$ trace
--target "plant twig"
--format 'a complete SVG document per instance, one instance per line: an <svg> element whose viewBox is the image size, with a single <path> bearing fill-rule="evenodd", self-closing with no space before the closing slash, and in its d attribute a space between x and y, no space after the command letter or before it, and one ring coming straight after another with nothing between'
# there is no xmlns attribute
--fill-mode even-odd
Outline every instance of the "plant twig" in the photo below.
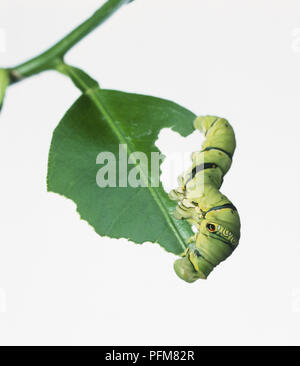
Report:
<svg viewBox="0 0 300 366"><path fill-rule="evenodd" d="M131 2L134 0L109 0L101 7L89 18L53 46L41 54L13 68L9 68L10 76L10 82L11 84L38 73L46 70L55 69L61 63L64 56L67 52L69 50L83 38L101 24L123 5Z"/></svg>

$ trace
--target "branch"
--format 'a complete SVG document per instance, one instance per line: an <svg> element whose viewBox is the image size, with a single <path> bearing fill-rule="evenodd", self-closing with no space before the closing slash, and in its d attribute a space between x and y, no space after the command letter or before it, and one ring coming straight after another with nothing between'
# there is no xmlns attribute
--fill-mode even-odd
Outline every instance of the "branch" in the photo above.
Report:
<svg viewBox="0 0 300 366"><path fill-rule="evenodd" d="M97 10L94 14L57 43L53 46L41 54L33 58L28 61L17 66L9 69L10 75L10 84L14 83L24 78L28 77L46 70L54 69L61 63L64 56L69 50L83 38L106 20L123 5L131 2L134 0L108 0L104 5Z"/></svg>

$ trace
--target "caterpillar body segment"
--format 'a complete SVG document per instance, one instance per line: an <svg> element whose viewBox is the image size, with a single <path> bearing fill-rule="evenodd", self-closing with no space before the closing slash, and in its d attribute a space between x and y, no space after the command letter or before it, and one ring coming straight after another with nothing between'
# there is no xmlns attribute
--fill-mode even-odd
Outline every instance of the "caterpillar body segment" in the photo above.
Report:
<svg viewBox="0 0 300 366"><path fill-rule="evenodd" d="M238 244L240 236L240 219L237 210L230 200L219 191L223 181L224 176L230 168L236 145L234 132L227 120L213 116L200 116L195 121L193 126L203 132L206 138L200 151L192 154L192 166L178 178L179 187L169 193L169 197L179 202L173 215L178 219L185 219L197 229L197 233L190 239L188 248L174 264L174 268L178 276L187 282L193 282L199 278L206 279L213 268L230 255Z"/></svg>

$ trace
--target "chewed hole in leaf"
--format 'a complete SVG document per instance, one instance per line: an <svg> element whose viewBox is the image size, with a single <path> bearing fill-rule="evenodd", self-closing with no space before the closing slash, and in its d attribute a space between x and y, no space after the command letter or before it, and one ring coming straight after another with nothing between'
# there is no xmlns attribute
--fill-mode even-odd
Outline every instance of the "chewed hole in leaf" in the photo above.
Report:
<svg viewBox="0 0 300 366"><path fill-rule="evenodd" d="M169 252L180 254L185 250L192 231L188 222L174 219L173 212L177 203L169 199L163 187L149 185L145 187L131 184L130 175L136 166L128 168L128 181L124 183L120 177L127 176L119 169L112 170L112 176L115 177L114 184L99 184L99 172L105 162L99 161L99 154L108 154L114 157L120 157L120 146L127 146L127 152L141 152L152 158L152 153L157 149L154 145L163 126L172 127L184 136L193 133L193 122L196 116L191 112L175 103L150 96L132 94L116 91L98 89L80 97L63 117L53 134L49 156L47 182L49 191L60 194L74 201L81 218L87 221L99 235L114 238L124 238L139 245L146 242L157 243ZM193 145L189 137L184 139L177 133L167 130L171 137L167 137L160 148L167 157L168 163L169 148L173 145L173 152L187 151L198 150L201 142L196 136ZM174 178L182 171L181 167L174 172ZM139 175L146 170L139 168ZM149 135L149 125L152 131ZM172 136L177 138L174 142ZM150 173L152 179L152 168Z"/></svg>
<svg viewBox="0 0 300 366"><path fill-rule="evenodd" d="M163 128L160 132L156 141L155 144L166 158L161 165L161 180L164 190L168 192L178 186L177 179L180 174L181 174L191 166L191 153L195 151L199 151L204 138L198 129L186 137L184 137L170 128Z"/></svg>

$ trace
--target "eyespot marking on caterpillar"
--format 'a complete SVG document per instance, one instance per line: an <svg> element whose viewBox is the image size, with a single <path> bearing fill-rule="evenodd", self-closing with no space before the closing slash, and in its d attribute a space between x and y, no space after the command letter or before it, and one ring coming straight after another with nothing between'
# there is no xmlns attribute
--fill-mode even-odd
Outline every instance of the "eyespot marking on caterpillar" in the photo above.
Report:
<svg viewBox="0 0 300 366"><path fill-rule="evenodd" d="M216 230L216 228L214 224L209 223L206 225L208 230L211 232L215 232Z"/></svg>

